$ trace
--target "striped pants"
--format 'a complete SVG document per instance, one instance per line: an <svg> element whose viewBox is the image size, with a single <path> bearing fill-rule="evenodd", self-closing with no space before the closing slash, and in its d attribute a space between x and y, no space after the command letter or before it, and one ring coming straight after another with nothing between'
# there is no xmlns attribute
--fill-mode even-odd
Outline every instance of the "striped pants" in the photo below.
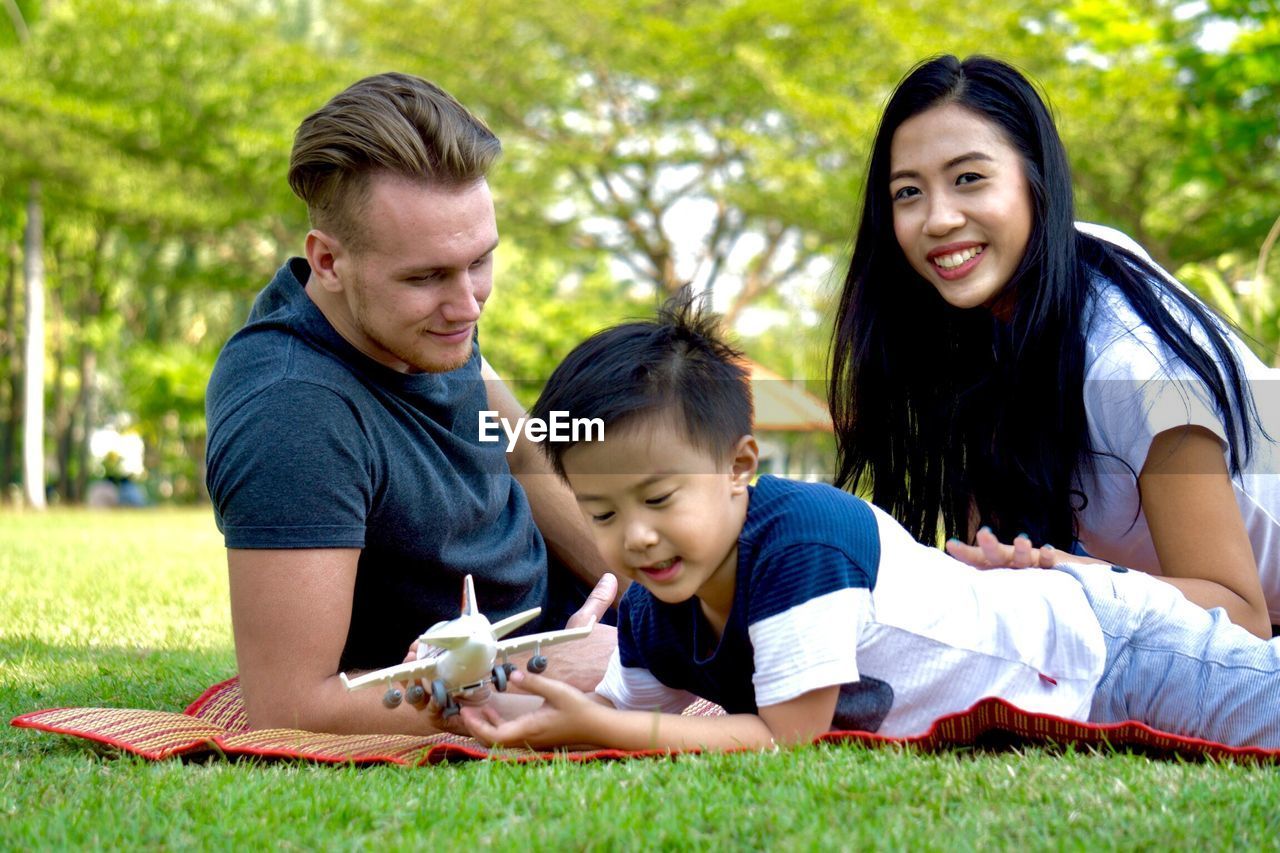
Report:
<svg viewBox="0 0 1280 853"><path fill-rule="evenodd" d="M1091 706L1090 722L1107 723L1136 720L1166 732L1237 746L1280 748L1280 639L1263 640L1229 621L1223 609L1206 610L1188 601L1178 589L1146 574L1117 567L1065 564L1056 568L1078 579L1101 625L1107 648L1107 661Z"/></svg>

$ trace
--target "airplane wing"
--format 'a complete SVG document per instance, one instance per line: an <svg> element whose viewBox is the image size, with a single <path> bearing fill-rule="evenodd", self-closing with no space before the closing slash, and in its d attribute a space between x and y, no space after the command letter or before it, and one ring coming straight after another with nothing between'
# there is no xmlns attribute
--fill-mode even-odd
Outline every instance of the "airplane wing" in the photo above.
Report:
<svg viewBox="0 0 1280 853"><path fill-rule="evenodd" d="M499 639L541 614L541 608L537 607L514 615L492 624L491 628L495 638Z"/></svg>
<svg viewBox="0 0 1280 853"><path fill-rule="evenodd" d="M387 684L400 681L408 681L420 679L430 681L434 676L437 665L437 658L433 657L408 662L369 672L350 678L344 673L340 673L340 680L349 691L358 689L373 684Z"/></svg>
<svg viewBox="0 0 1280 853"><path fill-rule="evenodd" d="M580 628L558 630L517 637L499 642L497 648L498 654L514 654L541 646L548 646L563 642L580 639L589 635L594 627L594 623Z"/></svg>

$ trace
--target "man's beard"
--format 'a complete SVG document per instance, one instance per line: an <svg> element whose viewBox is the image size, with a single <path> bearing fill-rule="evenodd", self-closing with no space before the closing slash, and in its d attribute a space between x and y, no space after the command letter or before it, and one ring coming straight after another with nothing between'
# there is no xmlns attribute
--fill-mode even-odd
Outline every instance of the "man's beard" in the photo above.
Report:
<svg viewBox="0 0 1280 853"><path fill-rule="evenodd" d="M362 282L357 282L354 291L353 319L360 334L383 350L408 366L412 372L437 374L450 372L464 366L471 359L471 347L469 341L466 351L457 357L446 362L424 360L424 356L412 350L401 347L396 344L381 337L368 320L368 306L366 301ZM419 332L419 337L430 347L430 340L424 337L430 332Z"/></svg>

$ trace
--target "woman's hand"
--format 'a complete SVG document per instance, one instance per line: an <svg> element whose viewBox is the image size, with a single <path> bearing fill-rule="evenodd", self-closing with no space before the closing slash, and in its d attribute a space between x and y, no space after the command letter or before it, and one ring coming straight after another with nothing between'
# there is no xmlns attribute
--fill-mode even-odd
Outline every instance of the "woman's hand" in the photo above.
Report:
<svg viewBox="0 0 1280 853"><path fill-rule="evenodd" d="M978 569L1009 568L1050 568L1063 563L1087 563L1108 564L1104 561L1061 551L1048 544L1035 548L1025 533L1015 537L1011 544L1002 543L989 528L984 526L976 534L974 545L968 545L952 538L946 542L945 549L950 556Z"/></svg>

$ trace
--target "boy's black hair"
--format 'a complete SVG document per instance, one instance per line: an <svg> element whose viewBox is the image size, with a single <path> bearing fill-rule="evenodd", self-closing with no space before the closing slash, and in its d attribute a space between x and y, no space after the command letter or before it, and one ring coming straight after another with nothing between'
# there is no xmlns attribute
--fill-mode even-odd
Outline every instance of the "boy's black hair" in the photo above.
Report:
<svg viewBox="0 0 1280 853"><path fill-rule="evenodd" d="M656 319L625 322L598 332L574 348L552 374L529 415L549 422L551 412L566 412L569 418L601 419L606 434L640 418L670 415L695 447L716 455L727 453L742 436L752 433L753 409L749 372L743 353L721 339L717 317L696 307L687 287L667 300L658 310ZM558 475L564 478L563 456L577 441L546 441L541 444Z"/></svg>

